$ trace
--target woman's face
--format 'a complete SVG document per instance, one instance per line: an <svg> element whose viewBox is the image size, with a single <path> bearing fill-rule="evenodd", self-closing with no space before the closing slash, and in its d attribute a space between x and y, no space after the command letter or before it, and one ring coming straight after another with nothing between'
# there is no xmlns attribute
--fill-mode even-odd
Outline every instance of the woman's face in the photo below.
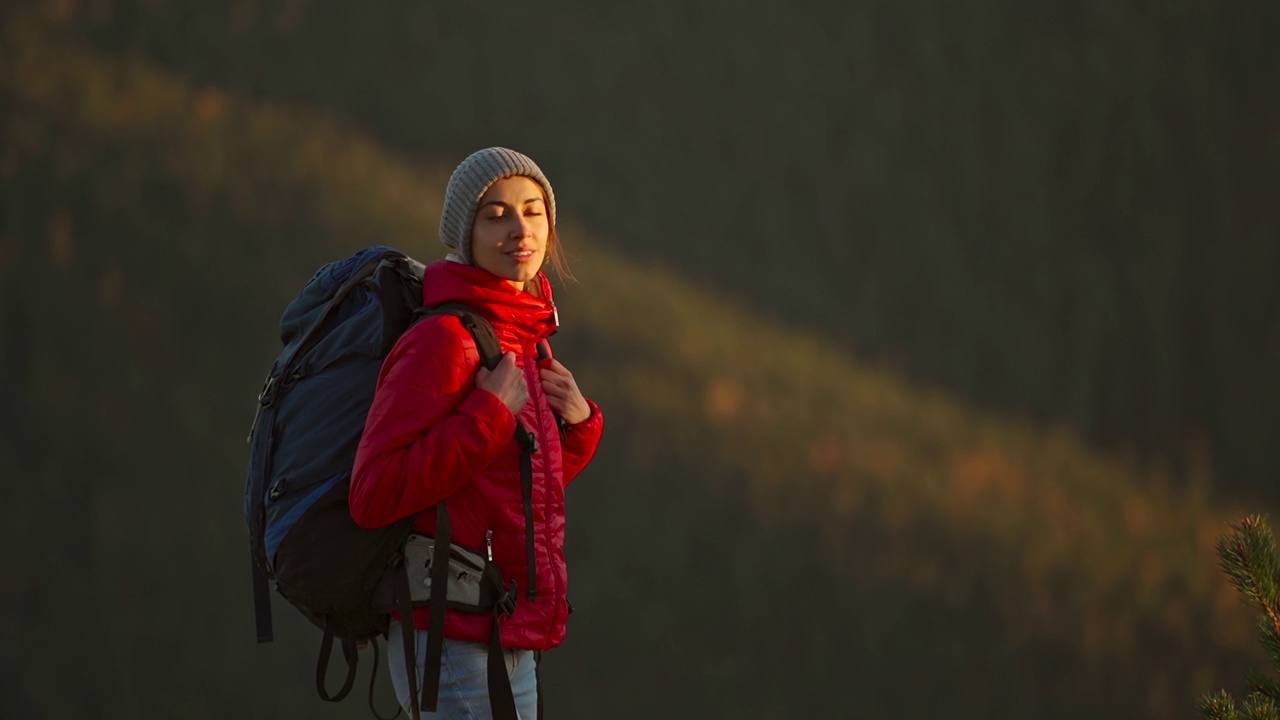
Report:
<svg viewBox="0 0 1280 720"><path fill-rule="evenodd" d="M518 289L523 289L524 283L535 278L545 259L550 228L545 201L541 187L536 181L524 176L514 176L497 180L482 196L478 203L471 234L471 255L475 265L507 280Z"/></svg>

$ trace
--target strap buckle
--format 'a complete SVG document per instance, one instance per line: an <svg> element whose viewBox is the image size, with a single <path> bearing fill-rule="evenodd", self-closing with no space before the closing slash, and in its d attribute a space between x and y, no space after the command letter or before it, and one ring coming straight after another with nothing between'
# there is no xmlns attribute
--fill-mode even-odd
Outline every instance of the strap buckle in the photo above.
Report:
<svg viewBox="0 0 1280 720"><path fill-rule="evenodd" d="M537 440L535 435L521 424L517 425L516 437L517 443L525 454L532 455L536 453L538 449Z"/></svg>
<svg viewBox="0 0 1280 720"><path fill-rule="evenodd" d="M518 589L515 581L513 580L508 585L505 591L496 599L495 606L495 614L498 618L503 619L511 617L515 612L518 593Z"/></svg>

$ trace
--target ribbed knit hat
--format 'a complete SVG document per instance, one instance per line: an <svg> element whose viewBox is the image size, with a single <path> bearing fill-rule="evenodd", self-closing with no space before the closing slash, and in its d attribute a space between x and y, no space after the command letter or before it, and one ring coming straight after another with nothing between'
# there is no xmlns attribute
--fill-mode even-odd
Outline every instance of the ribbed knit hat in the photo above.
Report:
<svg viewBox="0 0 1280 720"><path fill-rule="evenodd" d="M443 243L455 252L468 264L472 263L470 238L478 201L493 183L500 179L515 176L526 176L538 182L545 195L550 229L555 227L555 198L549 181L534 161L521 153L506 148L492 147L473 153L460 163L451 176L446 189L439 230Z"/></svg>

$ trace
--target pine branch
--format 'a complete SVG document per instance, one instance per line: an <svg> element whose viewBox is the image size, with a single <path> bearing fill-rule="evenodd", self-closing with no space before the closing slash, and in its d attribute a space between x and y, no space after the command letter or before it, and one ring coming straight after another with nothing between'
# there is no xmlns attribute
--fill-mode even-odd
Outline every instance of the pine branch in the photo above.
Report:
<svg viewBox="0 0 1280 720"><path fill-rule="evenodd" d="M1280 703L1280 684L1270 677L1253 669L1249 669L1246 676L1248 689L1252 693L1267 697L1276 702Z"/></svg>
<svg viewBox="0 0 1280 720"><path fill-rule="evenodd" d="M1199 706L1200 713L1207 720L1240 720L1233 698L1225 690L1221 690L1215 695L1202 697Z"/></svg>
<svg viewBox="0 0 1280 720"><path fill-rule="evenodd" d="M1258 624L1260 642L1271 661L1273 669L1280 669L1280 565L1273 535L1261 516L1252 515L1232 524L1229 532L1219 538L1216 547L1222 569L1231 583L1249 604L1261 611ZM1242 709L1238 711L1233 699L1225 690L1202 698L1199 705L1201 715L1209 720L1280 720L1280 685L1268 675L1251 670L1247 677L1250 693L1245 700Z"/></svg>
<svg viewBox="0 0 1280 720"><path fill-rule="evenodd" d="M1244 720L1276 720L1278 719L1276 702L1262 695L1252 694L1246 699L1243 715Z"/></svg>
<svg viewBox="0 0 1280 720"><path fill-rule="evenodd" d="M1277 577L1280 572L1273 536L1261 517L1254 515L1232 524L1230 533L1218 540L1217 550L1222 568L1232 584L1252 604L1263 612L1270 626L1280 635L1280 600L1277 593Z"/></svg>
<svg viewBox="0 0 1280 720"><path fill-rule="evenodd" d="M1272 618L1263 616L1258 619L1258 629L1261 644L1272 664L1272 668L1280 668L1280 629Z"/></svg>

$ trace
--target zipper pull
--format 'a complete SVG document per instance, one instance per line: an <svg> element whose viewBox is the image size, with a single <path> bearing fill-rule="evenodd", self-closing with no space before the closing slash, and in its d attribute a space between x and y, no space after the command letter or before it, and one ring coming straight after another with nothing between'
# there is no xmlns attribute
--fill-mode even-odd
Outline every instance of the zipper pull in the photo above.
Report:
<svg viewBox="0 0 1280 720"><path fill-rule="evenodd" d="M493 562L493 551L492 544L493 530L487 530L485 537L487 555L488 561Z"/></svg>
<svg viewBox="0 0 1280 720"><path fill-rule="evenodd" d="M245 443L252 444L254 433L264 408L273 402L273 396L274 384L273 377L270 373L266 379L257 400L257 405L248 435ZM272 372L276 369L273 367Z"/></svg>

